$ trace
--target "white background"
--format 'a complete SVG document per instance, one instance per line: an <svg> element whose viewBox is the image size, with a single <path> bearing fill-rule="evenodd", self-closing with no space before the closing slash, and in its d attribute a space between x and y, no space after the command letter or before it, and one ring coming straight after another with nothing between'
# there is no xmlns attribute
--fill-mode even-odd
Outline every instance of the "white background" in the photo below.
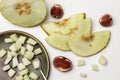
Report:
<svg viewBox="0 0 120 80"><path fill-rule="evenodd" d="M50 46L46 43L44 39L47 37L46 33L42 30L40 26L37 26L33 28L22 28L12 24L13 23L8 22L5 18L4 19L0 13L0 32L2 32L8 30L19 30L27 32L33 35L39 39L43 44L47 50L50 58L51 66L49 78L48 80L120 80L120 41L120 2L119 0L46 0L47 5L48 9L48 12L46 21L54 20L55 21L59 21L51 17L49 12L52 5L57 3L62 5L60 6L62 6L64 10L64 14L63 18L69 17L70 15L79 13L84 12L85 12L88 18L89 16L92 20L93 27L93 31L110 30L112 34L111 33L111 37L109 45L102 51L98 54L87 58L80 57L76 55L71 52L67 52L58 50ZM62 56L60 55L68 57L73 63L73 68L71 71L67 72L61 72L57 70L53 67L52 60L53 62L54 57L58 56ZM113 19L113 24L111 27L107 28L102 27L99 23L99 19L104 13L108 13L112 15ZM104 55L107 59L108 61L108 65L105 67L102 66L97 63L97 61L100 55ZM86 65L83 67L79 67L77 66L77 62L79 59L83 59L86 61ZM93 72L91 69L91 64L97 64L99 68L99 72ZM81 77L80 76L80 72L83 72L88 74L88 77L85 79Z"/></svg>

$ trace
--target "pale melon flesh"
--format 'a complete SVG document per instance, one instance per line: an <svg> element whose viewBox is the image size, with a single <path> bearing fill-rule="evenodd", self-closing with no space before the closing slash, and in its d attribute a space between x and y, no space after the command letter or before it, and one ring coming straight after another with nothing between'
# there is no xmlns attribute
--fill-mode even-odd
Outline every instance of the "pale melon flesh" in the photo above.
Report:
<svg viewBox="0 0 120 80"><path fill-rule="evenodd" d="M102 31L98 32L95 32L90 35L92 37L88 37L88 34L87 36L85 35L81 36L81 35L76 37L69 40L68 43L69 46L74 53L80 56L86 57L89 56L93 55L99 52L106 47L109 41L110 37L110 31Z"/></svg>
<svg viewBox="0 0 120 80"><path fill-rule="evenodd" d="M32 27L40 23L45 19L47 11L45 0L1 0L0 5L0 9L1 13L6 19L12 23L22 27Z"/></svg>
<svg viewBox="0 0 120 80"><path fill-rule="evenodd" d="M67 42L71 37L72 39L72 36L74 36L78 35L79 32L81 35L84 34L90 34L91 32L91 22L90 18L86 18L86 19L81 20L78 26L76 27L79 29L75 30L75 32L68 35L64 35L59 33L53 34L49 36L45 39L48 44L58 49L63 50L71 50L68 45Z"/></svg>
<svg viewBox="0 0 120 80"><path fill-rule="evenodd" d="M59 32L60 33L64 35L66 35L72 32L70 31L74 29L75 29L80 21L84 19L85 17L85 13L79 13L81 14L77 14L73 15L66 19L64 19L58 22L54 22L52 21L42 24L42 27L45 32L49 35L51 35Z"/></svg>

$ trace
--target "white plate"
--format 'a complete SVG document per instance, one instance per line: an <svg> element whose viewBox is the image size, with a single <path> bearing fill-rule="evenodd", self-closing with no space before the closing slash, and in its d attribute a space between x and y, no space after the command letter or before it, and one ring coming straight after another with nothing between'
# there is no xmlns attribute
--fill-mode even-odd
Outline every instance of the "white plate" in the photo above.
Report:
<svg viewBox="0 0 120 80"><path fill-rule="evenodd" d="M51 72L49 78L49 80L88 80L120 80L120 75L119 77L120 71L120 9L119 11L120 5L120 1L118 0L46 0L46 1L48 5L48 17L46 21L52 20L56 21L54 20L58 21L59 20L54 19L50 16L50 12L49 12L52 5L57 3L62 5L60 6L62 6L64 10L64 14L63 18L69 17L70 15L78 13L85 12L87 16L87 17L91 17L93 25L93 31L110 30L111 32L112 33L110 42L108 46L102 51L98 54L87 58L83 58L76 55L71 52L67 52L58 50L48 45L44 40L47 36L43 30L38 26L34 28L29 28L29 29L18 27L17 26L12 24L0 15L0 32L8 30L20 30L25 31L33 35L39 39L43 44L46 48L49 53L51 64ZM73 68L71 71L67 72L64 73L57 70L53 67L52 62L55 56L60 56L58 55L62 55L67 57L72 60L73 64ZM106 28L102 27L99 23L99 19L104 13L108 13L112 15L113 19L113 26ZM107 59L108 61L108 65L105 67L102 66L97 63L97 61L100 55L104 55ZM86 61L86 65L83 67L77 67L77 61L80 59L85 59ZM97 64L99 68L99 72L93 72L91 69L91 64ZM85 79L81 78L80 76L80 72L84 72L88 74L88 77Z"/></svg>

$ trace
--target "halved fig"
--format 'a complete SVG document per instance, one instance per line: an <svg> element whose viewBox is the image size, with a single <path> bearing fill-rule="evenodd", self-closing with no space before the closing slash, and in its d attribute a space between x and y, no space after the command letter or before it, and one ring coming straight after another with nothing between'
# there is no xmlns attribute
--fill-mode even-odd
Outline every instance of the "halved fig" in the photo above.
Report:
<svg viewBox="0 0 120 80"><path fill-rule="evenodd" d="M72 38L68 40L68 44L72 51L76 54L80 56L86 57L89 56L96 54L106 47L110 39L110 31L101 31L99 32L95 32L91 34L87 35L79 35Z"/></svg>
<svg viewBox="0 0 120 80"><path fill-rule="evenodd" d="M59 70L64 72L67 71L71 70L73 66L72 65L71 59L70 61L68 58L62 56L58 56L54 58L53 63L54 67Z"/></svg>
<svg viewBox="0 0 120 80"><path fill-rule="evenodd" d="M77 26L75 30L74 30L68 35L64 35L59 33L53 34L49 36L45 39L48 44L58 49L63 50L71 50L68 45L67 42L72 36L75 36L79 34L79 35L82 34L80 35L86 34L90 34L91 32L92 27L91 29L92 25L91 24L91 19L90 18L86 18L86 19L81 20Z"/></svg>
<svg viewBox="0 0 120 80"><path fill-rule="evenodd" d="M64 35L71 33L71 30L75 29L80 21L84 19L85 17L85 13L79 13L81 14L77 14L73 15L70 17L66 19L61 20L63 21L55 22L52 21L47 23L42 24L42 27L45 32L49 35L51 35L59 32L60 33Z"/></svg>
<svg viewBox="0 0 120 80"><path fill-rule="evenodd" d="M19 25L17 26L28 27L32 27L40 23L44 20L46 16L46 12L47 12L45 0L1 0L0 7L1 14L9 21L14 24Z"/></svg>

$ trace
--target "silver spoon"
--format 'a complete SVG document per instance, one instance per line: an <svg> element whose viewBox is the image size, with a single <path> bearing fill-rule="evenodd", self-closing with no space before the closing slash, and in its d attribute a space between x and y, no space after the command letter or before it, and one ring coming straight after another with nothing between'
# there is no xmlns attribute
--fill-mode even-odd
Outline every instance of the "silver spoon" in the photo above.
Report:
<svg viewBox="0 0 120 80"><path fill-rule="evenodd" d="M40 62L40 72L42 75L44 79L44 80L48 80L47 79L42 70L42 66L41 61L39 58Z"/></svg>
<svg viewBox="0 0 120 80"><path fill-rule="evenodd" d="M42 70L40 68L40 73L41 73L44 79L44 80L48 80L47 79L44 74Z"/></svg>

